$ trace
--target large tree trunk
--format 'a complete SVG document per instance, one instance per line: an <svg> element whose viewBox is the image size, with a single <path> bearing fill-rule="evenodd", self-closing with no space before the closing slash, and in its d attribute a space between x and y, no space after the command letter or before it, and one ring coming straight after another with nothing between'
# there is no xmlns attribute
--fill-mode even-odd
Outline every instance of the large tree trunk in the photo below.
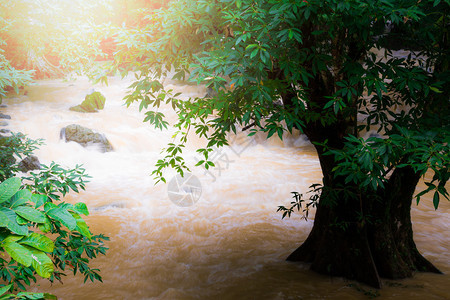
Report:
<svg viewBox="0 0 450 300"><path fill-rule="evenodd" d="M391 176L384 190L380 193L381 197L374 198L372 202L371 212L376 216L373 223L369 225L369 238L375 260L380 276L392 279L398 279L412 276L413 271L435 272L440 274L440 271L421 255L418 250L413 239L413 234L410 210L411 209L412 197L420 177L410 166L404 168L396 169Z"/></svg>
<svg viewBox="0 0 450 300"><path fill-rule="evenodd" d="M396 169L391 176L384 190L372 195L365 194L362 198L340 197L334 204L331 200L338 184L342 188L342 180L333 178L331 169L336 165L331 156L323 156L323 149L316 147L324 176L323 183L324 188L318 204L313 228L305 242L288 257L288 261L301 261L311 263L311 269L320 273L335 276L340 276L362 282L377 288L381 287L381 277L395 279L410 277L413 271L441 272L419 253L414 243L410 212L413 193L420 177L410 168ZM371 216L361 220L361 215Z"/></svg>
<svg viewBox="0 0 450 300"><path fill-rule="evenodd" d="M340 276L360 281L375 287L381 287L381 282L371 250L367 232L367 226L359 222L358 215L361 207L359 199L339 199L335 202L329 199L335 197L335 188L343 181L333 178L331 171L335 164L331 156L323 156L323 149L316 147L319 153L319 158L324 176L323 181L323 189L317 209L313 228L306 241L286 259L290 261L301 261L311 263L311 269L320 273L335 276Z"/></svg>

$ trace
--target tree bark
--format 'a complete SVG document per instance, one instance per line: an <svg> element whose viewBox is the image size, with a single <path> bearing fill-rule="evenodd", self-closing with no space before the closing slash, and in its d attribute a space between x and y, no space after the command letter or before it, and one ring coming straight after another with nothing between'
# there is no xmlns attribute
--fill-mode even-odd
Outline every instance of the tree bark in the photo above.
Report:
<svg viewBox="0 0 450 300"><path fill-rule="evenodd" d="M414 271L442 273L420 254L414 242L411 218L411 206L413 194L421 176L410 167L403 167L405 168L396 169L390 177L385 189L380 193L382 197L375 197L372 201L373 205L370 210L375 216L374 222L369 227L368 233L378 270L382 277L393 279L397 279L411 277Z"/></svg>
<svg viewBox="0 0 450 300"><path fill-rule="evenodd" d="M339 199L337 203L333 203L329 198L334 198L335 188L343 183L342 179L334 178L331 170L336 165L332 157L323 155L324 150L320 146L316 146L324 176L323 181L323 189L317 209L313 228L306 241L286 259L290 261L301 261L311 263L311 269L320 273L333 276L340 276L360 281L377 288L381 288L381 281L372 255L366 226L357 220L360 209L359 199L351 198ZM338 146L335 140L333 145Z"/></svg>
<svg viewBox="0 0 450 300"><path fill-rule="evenodd" d="M411 277L414 271L420 271L440 273L441 272L419 253L414 242L410 212L413 193L420 177L409 167L394 170L384 190L372 195L366 195L361 199L338 199L337 203L329 203L330 195L338 184L342 185L342 181L333 177L331 171L335 164L331 157L323 155L323 149L316 146L324 176L323 183L323 189L317 209L313 227L308 237L301 246L290 255L287 260L311 263L311 269L320 273L333 276L341 276L349 279L356 280L377 288L381 288L381 278L397 279ZM359 214L361 212L368 217L362 221Z"/></svg>

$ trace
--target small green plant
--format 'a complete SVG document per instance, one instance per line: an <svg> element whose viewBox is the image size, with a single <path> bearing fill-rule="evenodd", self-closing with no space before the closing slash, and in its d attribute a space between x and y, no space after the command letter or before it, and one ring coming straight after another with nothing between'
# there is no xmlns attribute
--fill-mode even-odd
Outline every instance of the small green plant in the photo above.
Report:
<svg viewBox="0 0 450 300"><path fill-rule="evenodd" d="M57 299L51 294L20 292L14 295L19 289L26 290L31 283L36 281L36 276L49 279L52 283L55 279L60 281L67 271L72 271L75 275L78 271L83 274L86 280L102 280L98 269L89 268L89 261L100 254L105 255L107 249L103 243L110 239L103 235L93 235L81 215L89 215L87 205L81 202L73 204L62 201L63 197L70 191L77 192L81 189L85 189L87 175L82 167L77 165L74 169L65 169L53 162L49 166L43 165L41 170L37 172L31 172L28 177L20 178L16 176L9 177L0 183L0 251L3 255L0 259L0 279L7 284L0 284L0 299ZM14 144L17 157L36 147L37 142L32 140L23 140ZM3 176L13 174L17 171L12 165L6 165L1 168Z"/></svg>
<svg viewBox="0 0 450 300"><path fill-rule="evenodd" d="M297 192L292 192L294 200L291 203L291 207L288 208L284 206L278 206L277 212L282 212L282 218L283 220L286 216L290 217L294 210L300 211L301 208L303 213L302 219L308 220L310 210L316 207L322 191L323 186L319 184L314 184L310 186L310 190L307 192L312 194L309 199L305 199L302 194L300 194ZM308 202L305 204L306 200Z"/></svg>
<svg viewBox="0 0 450 300"><path fill-rule="evenodd" d="M19 171L19 160L31 155L39 146L43 145L43 140L41 139L34 140L30 139L25 135L21 133L11 133L11 136L0 137L0 182L12 176Z"/></svg>
<svg viewBox="0 0 450 300"><path fill-rule="evenodd" d="M4 51L0 48L0 103L2 102L2 98L6 96L8 88L12 88L18 95L19 91L19 88L24 86L32 81L32 77L34 72L33 70L28 71L26 70L19 70L12 67L9 61L4 57L3 53ZM0 47L4 42L0 37Z"/></svg>

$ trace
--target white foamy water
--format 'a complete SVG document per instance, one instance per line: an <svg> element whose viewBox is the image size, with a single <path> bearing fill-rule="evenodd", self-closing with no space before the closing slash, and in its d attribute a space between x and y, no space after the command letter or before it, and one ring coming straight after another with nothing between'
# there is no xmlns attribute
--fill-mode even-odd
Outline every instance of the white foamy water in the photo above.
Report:
<svg viewBox="0 0 450 300"><path fill-rule="evenodd" d="M81 276L66 276L63 285L56 283L52 286L42 279L33 287L33 291L49 291L64 299L367 299L342 279L321 276L309 271L306 266L283 260L307 237L313 221L304 222L297 214L284 221L276 210L278 205L289 205L292 191L306 192L310 184L321 181L321 172L315 152L301 135L287 136L283 142L273 139L266 142L262 136L249 138L242 134L232 138L232 145L214 153L216 167L207 172L201 168L191 168L201 184L201 196L193 206L181 207L170 202L166 184L155 185L150 175L163 147L172 141L174 130L160 131L142 122L144 114L138 112L137 107L126 108L122 99L131 81L111 78L108 86L94 86L84 79L68 82L57 80L43 80L28 88L26 95L12 97L3 101L9 106L1 111L12 116L8 128L28 134L32 138L45 138L46 144L36 153L42 163L48 164L53 160L69 168L81 163L92 177L84 192L69 195L65 200L71 202L84 201L92 212L87 221L94 234L103 233L111 237L107 256L93 261L93 266L101 269L104 283L84 283ZM435 213L429 199L413 210L414 227L417 245L423 254L445 272L450 272L449 253L449 229L450 204L446 203ZM450 277L431 274L417 274L415 278L402 281L403 286L386 287L381 291L382 299L448 299L450 295L447 289ZM73 142L65 143L59 138L61 128L70 124L81 124L105 135L114 147L114 152L102 153L93 148L85 148ZM70 111L70 107L79 104L93 87L106 95L106 108L98 113L86 114ZM171 88L191 96L205 95L204 88L167 81ZM185 151L186 158L192 167L200 157L195 151L204 141L192 137ZM174 123L174 113L169 109L164 107L160 109ZM175 172L167 171L166 177L169 181Z"/></svg>

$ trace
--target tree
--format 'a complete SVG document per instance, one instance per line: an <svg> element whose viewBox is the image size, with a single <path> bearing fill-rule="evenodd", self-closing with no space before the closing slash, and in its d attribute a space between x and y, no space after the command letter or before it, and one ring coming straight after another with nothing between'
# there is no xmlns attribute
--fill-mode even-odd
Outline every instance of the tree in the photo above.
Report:
<svg viewBox="0 0 450 300"><path fill-rule="evenodd" d="M16 1L0 1L0 21L2 25L0 32L0 51L12 67L19 70L34 70L34 78L57 77L62 77L67 74L74 71L79 73L83 72L88 73L92 66L94 59L101 58L100 43L108 37L108 32L100 29L102 24L112 21L120 22L121 16L117 14L119 0L84 1L80 0L69 1L63 0L49 0L35 1L20 0Z"/></svg>
<svg viewBox="0 0 450 300"><path fill-rule="evenodd" d="M5 88L12 88L17 89L27 84L34 78L60 78L68 75L72 72L79 74L89 74L95 62L107 59L114 51L114 46L108 24L118 26L122 24L134 24L146 10L162 6L169 0L155 0L151 1L135 0L104 0L96 1L74 0L42 0L38 1L20 0L13 1L5 0L0 0L0 97L4 96Z"/></svg>
<svg viewBox="0 0 450 300"><path fill-rule="evenodd" d="M427 189L415 196L417 203L425 192L433 192L433 202L436 209L441 198L449 199L445 184L449 177L449 58L448 29L449 1L357 0L260 1L244 0L190 1L172 1L166 9L155 11L144 17L148 21L136 28L119 28L116 40L118 49L111 67L124 75L131 71L136 72L136 79L125 99L127 105L137 101L142 109L148 109L145 120L160 129L169 126L159 108L162 103L170 104L178 115L178 141L165 148L166 156L158 161L154 175L158 181L164 181L163 168L172 167L182 174L189 169L181 154L190 129L207 140L207 146L197 151L205 156L197 165L214 166L207 156L213 147L227 145L227 133L245 129L252 135L259 131L282 138L284 132L298 129L306 135L316 148L323 173L323 182L312 187L315 193L308 204L317 207L313 229L304 243L289 256L287 260L309 262L313 271L353 279L381 288L381 278L403 278L412 276L413 271L439 272L416 248L413 238L410 210L416 185L426 172L431 172L433 179L426 181ZM181 100L161 84L161 78L170 76L203 84L214 90L213 96ZM401 42L407 51L405 55L400 55L391 49L392 38L399 30L403 33ZM279 208L289 215L295 208L300 209L304 199L296 193L292 208ZM368 130L376 130L380 135L363 137Z"/></svg>

